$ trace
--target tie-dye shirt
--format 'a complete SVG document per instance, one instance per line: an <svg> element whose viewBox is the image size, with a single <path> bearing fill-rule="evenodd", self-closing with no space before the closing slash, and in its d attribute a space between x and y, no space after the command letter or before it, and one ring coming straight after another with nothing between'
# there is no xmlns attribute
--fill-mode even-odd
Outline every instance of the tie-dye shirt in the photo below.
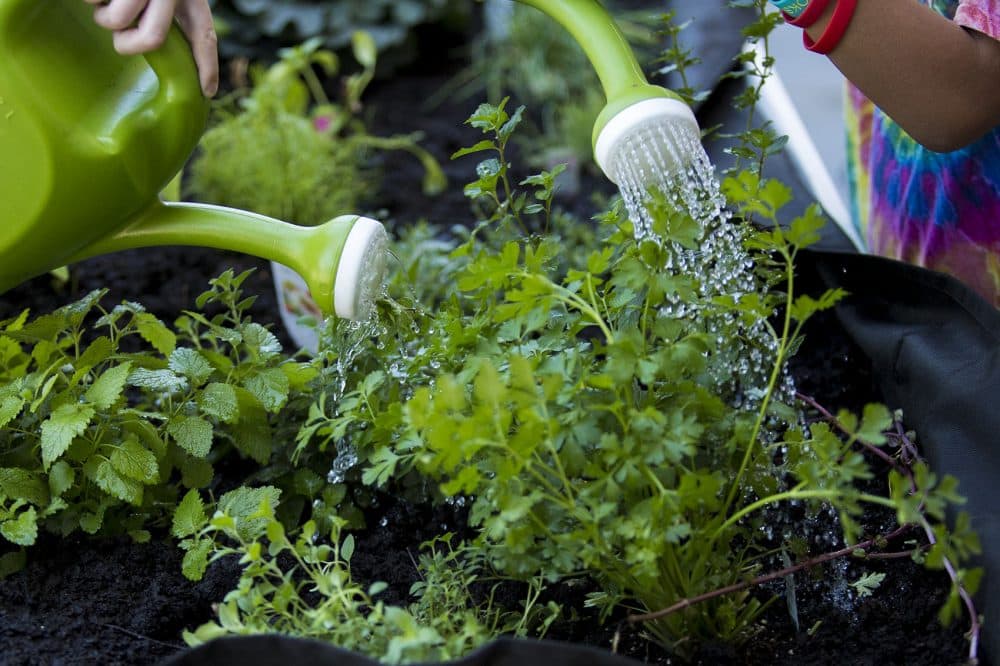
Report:
<svg viewBox="0 0 1000 666"><path fill-rule="evenodd" d="M960 151L941 154L923 148L851 85L847 95L848 129L848 164L852 195L852 214L871 252L913 263L958 277L995 305L1000 307L1000 127ZM1000 0L929 0L924 3L964 26L1000 39Z"/></svg>

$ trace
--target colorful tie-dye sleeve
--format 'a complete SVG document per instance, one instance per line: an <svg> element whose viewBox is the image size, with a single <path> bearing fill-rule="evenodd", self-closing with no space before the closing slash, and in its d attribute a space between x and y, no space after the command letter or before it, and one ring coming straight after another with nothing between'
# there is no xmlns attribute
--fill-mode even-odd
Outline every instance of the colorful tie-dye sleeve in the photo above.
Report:
<svg viewBox="0 0 1000 666"><path fill-rule="evenodd" d="M954 16L954 21L958 24L968 28L976 30L995 38L1000 37L1000 0L961 0Z"/></svg>
<svg viewBox="0 0 1000 666"><path fill-rule="evenodd" d="M849 87L846 106L849 181L855 221L867 242L869 251L955 275L994 304L1000 307L1000 129L995 130L973 144L954 153L935 153L922 147L853 87ZM1000 0L927 0L929 6L963 26L994 37L1000 37Z"/></svg>

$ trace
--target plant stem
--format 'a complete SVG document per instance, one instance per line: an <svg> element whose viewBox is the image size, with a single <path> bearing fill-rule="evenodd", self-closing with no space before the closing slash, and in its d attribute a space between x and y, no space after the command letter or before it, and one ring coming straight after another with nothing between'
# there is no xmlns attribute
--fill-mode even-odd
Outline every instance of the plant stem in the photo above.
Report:
<svg viewBox="0 0 1000 666"><path fill-rule="evenodd" d="M867 540L863 542L815 557L795 565L760 576L749 581L745 581L720 588L692 597L683 599L666 608L643 614L637 614L629 615L625 620L631 624L653 621L664 617L699 603L721 596L744 590L821 564L853 554L860 549L866 551L882 542L892 540L909 530L912 526L904 526L884 535Z"/></svg>

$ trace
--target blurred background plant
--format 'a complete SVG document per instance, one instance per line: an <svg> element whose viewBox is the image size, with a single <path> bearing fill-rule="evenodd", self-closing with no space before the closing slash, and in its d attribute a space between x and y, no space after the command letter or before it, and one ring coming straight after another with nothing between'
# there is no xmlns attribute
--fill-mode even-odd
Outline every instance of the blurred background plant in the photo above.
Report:
<svg viewBox="0 0 1000 666"><path fill-rule="evenodd" d="M506 0L485 0L482 38L474 41L469 54L470 63L432 102L439 102L447 97L462 100L485 94L486 99L498 100L505 96L532 109L515 141L532 168L549 169L560 163L568 164L565 174L560 180L560 195L574 196L580 190L574 175L582 168L597 168L593 161L591 136L594 123L605 102L597 76L582 49L570 35L538 9ZM655 3L611 0L605 3L642 62L650 62L659 54L660 40L656 30L661 10Z"/></svg>
<svg viewBox="0 0 1000 666"><path fill-rule="evenodd" d="M260 56L262 47L286 46L317 37L326 48L337 49L348 47L355 32L363 31L371 35L377 50L381 52L405 44L414 28L431 23L452 23L465 21L469 14L469 3L458 0L339 0L335 3L324 0L212 0L211 4L222 29L221 47L225 56Z"/></svg>
<svg viewBox="0 0 1000 666"><path fill-rule="evenodd" d="M445 177L435 159L418 145L419 133L382 137L370 135L360 117L362 94L374 76L378 47L371 35L357 31L351 40L352 54L362 69L341 79L342 99L329 99L323 81L340 75L341 61L333 51L322 48L322 39L315 37L296 47L279 50L279 61L268 67L251 67L248 86L221 98L214 111L214 125L205 133L190 171L189 194L203 201L246 209L299 224L319 224L339 214L354 212L377 187L377 175L367 165L371 150L404 150L415 156L425 167L424 191L434 194L445 187Z"/></svg>

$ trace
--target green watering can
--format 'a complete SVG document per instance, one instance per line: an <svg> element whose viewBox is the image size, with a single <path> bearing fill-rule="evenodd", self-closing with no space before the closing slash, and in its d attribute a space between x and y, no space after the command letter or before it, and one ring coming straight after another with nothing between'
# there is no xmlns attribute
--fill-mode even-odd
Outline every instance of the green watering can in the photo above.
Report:
<svg viewBox="0 0 1000 666"><path fill-rule="evenodd" d="M341 216L317 227L301 227L240 210L200 204L162 202L158 194L183 166L200 139L208 117L208 101L203 97L189 46L175 27L160 51L142 56L123 57L114 51L111 34L94 23L90 6L80 0L0 0L0 293L38 274L93 256L125 249L161 245L194 245L233 250L269 259L291 267L304 278L320 310L352 320L367 317L385 275L388 239L380 222L354 215Z"/></svg>

